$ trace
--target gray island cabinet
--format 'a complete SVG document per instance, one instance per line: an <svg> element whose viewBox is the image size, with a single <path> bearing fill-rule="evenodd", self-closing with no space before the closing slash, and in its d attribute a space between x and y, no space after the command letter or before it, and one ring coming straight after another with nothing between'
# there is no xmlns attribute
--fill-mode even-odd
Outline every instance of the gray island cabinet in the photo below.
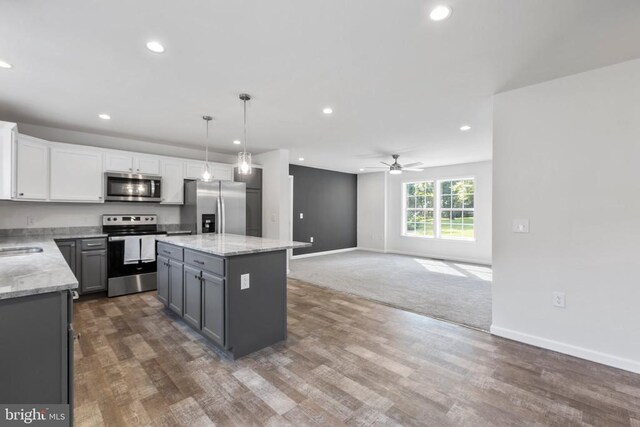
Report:
<svg viewBox="0 0 640 427"><path fill-rule="evenodd" d="M158 237L157 251L158 271L157 279L158 299L170 310L232 358L238 358L286 339L287 333L286 249L309 246L303 243L227 234L210 234L193 236Z"/></svg>

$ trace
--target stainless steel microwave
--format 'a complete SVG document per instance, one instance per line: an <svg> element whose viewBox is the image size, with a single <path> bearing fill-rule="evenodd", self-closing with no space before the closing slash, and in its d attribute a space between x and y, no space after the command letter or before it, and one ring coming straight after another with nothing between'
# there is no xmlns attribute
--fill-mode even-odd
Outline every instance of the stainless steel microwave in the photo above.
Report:
<svg viewBox="0 0 640 427"><path fill-rule="evenodd" d="M147 175L123 173L105 173L105 201L138 202L161 202L161 177L156 175Z"/></svg>

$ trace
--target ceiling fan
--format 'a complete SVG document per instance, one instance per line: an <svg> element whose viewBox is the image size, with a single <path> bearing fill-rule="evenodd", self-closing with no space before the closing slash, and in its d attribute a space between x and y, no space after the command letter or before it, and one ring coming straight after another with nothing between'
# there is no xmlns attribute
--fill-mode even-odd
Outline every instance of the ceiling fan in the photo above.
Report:
<svg viewBox="0 0 640 427"><path fill-rule="evenodd" d="M423 171L424 170L418 167L424 163L420 162L412 163L404 165L398 163L399 154L393 154L392 157L394 162L391 164L384 162L379 162L387 166L385 167L367 167L367 169L385 169L389 168L389 174L400 174L404 171L408 171L417 172Z"/></svg>

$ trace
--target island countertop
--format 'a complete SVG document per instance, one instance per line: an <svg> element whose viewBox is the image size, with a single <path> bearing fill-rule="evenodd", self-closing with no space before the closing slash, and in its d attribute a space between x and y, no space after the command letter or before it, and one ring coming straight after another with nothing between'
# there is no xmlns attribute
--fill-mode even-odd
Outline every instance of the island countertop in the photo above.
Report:
<svg viewBox="0 0 640 427"><path fill-rule="evenodd" d="M186 248L219 256L224 257L266 252L307 247L312 245L309 243L286 241L232 234L204 234L200 235L180 236L156 236L157 241L163 242Z"/></svg>
<svg viewBox="0 0 640 427"><path fill-rule="evenodd" d="M55 243L54 238L67 238L68 236L35 236L27 237L0 238L0 249L14 249L24 247L32 247L41 248L42 252L20 255L0 256L0 300L50 292L78 289L78 281Z"/></svg>

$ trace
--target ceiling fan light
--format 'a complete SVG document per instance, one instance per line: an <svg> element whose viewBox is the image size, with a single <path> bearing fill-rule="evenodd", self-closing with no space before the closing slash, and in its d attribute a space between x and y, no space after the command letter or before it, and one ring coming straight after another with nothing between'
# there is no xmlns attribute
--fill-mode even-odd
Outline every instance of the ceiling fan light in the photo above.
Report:
<svg viewBox="0 0 640 427"><path fill-rule="evenodd" d="M398 175L402 174L402 171L398 169L391 169L389 173L394 175Z"/></svg>

